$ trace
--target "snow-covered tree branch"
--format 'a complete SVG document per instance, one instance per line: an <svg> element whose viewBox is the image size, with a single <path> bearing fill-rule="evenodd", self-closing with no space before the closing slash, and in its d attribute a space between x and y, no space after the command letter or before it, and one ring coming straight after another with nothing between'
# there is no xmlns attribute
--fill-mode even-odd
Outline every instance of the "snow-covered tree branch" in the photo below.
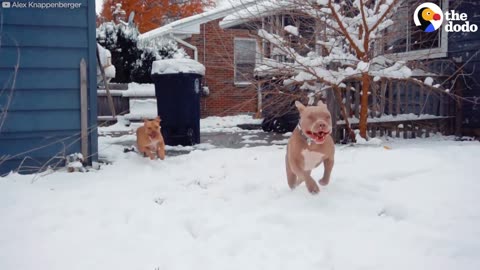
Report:
<svg viewBox="0 0 480 270"><path fill-rule="evenodd" d="M362 98L360 120L361 137L366 137L366 130L369 88L371 79L389 78L402 79L408 78L413 74L404 61L397 61L384 57L382 50L376 50L377 41L382 38L383 31L394 23L388 16L394 12L403 0L382 0L376 1L366 0L344 1L322 0L286 0L279 3L293 19L304 17L310 18L314 24L313 31L314 42L310 39L308 44L301 40L303 32L300 25L275 25L269 28L265 27L258 31L258 36L272 48L269 54L265 54L260 64L256 69L256 73L271 74L281 73L291 75L286 82L304 83L310 90L316 82L335 88L339 87L348 79L358 79L362 81Z"/></svg>

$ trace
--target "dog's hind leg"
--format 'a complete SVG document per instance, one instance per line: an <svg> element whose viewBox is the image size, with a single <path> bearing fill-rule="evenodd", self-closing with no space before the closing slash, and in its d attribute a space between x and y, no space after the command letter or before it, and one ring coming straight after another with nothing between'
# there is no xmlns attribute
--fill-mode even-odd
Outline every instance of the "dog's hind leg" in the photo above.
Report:
<svg viewBox="0 0 480 270"><path fill-rule="evenodd" d="M149 148L147 147L139 147L139 152L143 154L143 157L147 157L148 156L152 161L154 158L154 157Z"/></svg>
<svg viewBox="0 0 480 270"><path fill-rule="evenodd" d="M297 177L293 172L289 163L288 160L287 155L285 158L286 170L287 178L289 187L292 189L293 189L298 185L297 181Z"/></svg>

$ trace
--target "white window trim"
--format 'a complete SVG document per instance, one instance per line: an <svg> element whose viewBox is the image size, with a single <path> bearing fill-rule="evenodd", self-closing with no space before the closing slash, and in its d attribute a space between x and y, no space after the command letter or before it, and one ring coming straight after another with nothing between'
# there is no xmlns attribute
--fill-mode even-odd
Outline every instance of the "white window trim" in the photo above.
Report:
<svg viewBox="0 0 480 270"><path fill-rule="evenodd" d="M442 23L441 32L440 47L431 49L415 50L406 52L398 53L386 54L385 57L396 60L406 60L406 61L427 59L440 58L447 57L448 53L448 31L447 33L444 26ZM442 11L448 10L449 6L448 0L442 0Z"/></svg>
<svg viewBox="0 0 480 270"><path fill-rule="evenodd" d="M235 86L244 87L249 86L253 84L253 82L249 81L236 81L237 66L236 63L235 42L238 40L243 40L254 41L256 49L255 50L255 57L257 64L259 60L259 49L258 40L255 38L245 38L235 37L234 40L233 48L234 60L234 71L233 78L234 84Z"/></svg>

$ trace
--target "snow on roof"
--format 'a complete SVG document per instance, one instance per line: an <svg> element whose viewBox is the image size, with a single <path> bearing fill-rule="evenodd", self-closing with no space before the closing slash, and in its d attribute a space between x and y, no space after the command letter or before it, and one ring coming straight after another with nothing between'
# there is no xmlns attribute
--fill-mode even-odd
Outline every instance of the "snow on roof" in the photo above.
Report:
<svg viewBox="0 0 480 270"><path fill-rule="evenodd" d="M259 18L277 13L282 10L297 10L302 8L298 6L298 2L290 0L259 0L255 5L251 5L243 8L234 10L234 12L225 17L219 24L221 28L227 28L236 26L245 23L254 19Z"/></svg>
<svg viewBox="0 0 480 270"><path fill-rule="evenodd" d="M251 6L256 5L257 0L241 0L239 1L229 1L230 3L226 4L214 9L195 15L181 19L160 27L147 32L140 35L139 39L143 40L147 40L152 39L168 34L178 35L179 36L184 37L185 35L198 34L200 33L200 25L210 21L222 18L228 15L233 13L237 10L245 9Z"/></svg>
<svg viewBox="0 0 480 270"><path fill-rule="evenodd" d="M152 65L152 74L167 74L186 73L190 73L202 75L205 75L205 66L198 62L194 60L188 59L168 59L162 60L154 61Z"/></svg>

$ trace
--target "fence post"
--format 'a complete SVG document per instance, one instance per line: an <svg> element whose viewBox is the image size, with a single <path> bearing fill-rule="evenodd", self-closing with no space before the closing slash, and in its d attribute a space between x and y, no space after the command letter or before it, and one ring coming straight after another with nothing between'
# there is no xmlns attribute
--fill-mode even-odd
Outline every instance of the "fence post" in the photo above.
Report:
<svg viewBox="0 0 480 270"><path fill-rule="evenodd" d="M332 121L333 137L336 141L338 132L337 127L337 122L339 118L335 97L334 89L332 88L331 88L326 91L327 97L326 95L327 106L328 108L331 113Z"/></svg>
<svg viewBox="0 0 480 270"><path fill-rule="evenodd" d="M405 94L404 99L405 99L404 102L404 112L402 113L407 114L410 112L409 107L409 87L408 83L404 83L405 88L404 91Z"/></svg>
<svg viewBox="0 0 480 270"><path fill-rule="evenodd" d="M401 97L401 92L400 87L401 89L400 82L397 82L396 85L396 114L394 115L399 115L400 113Z"/></svg>
<svg viewBox="0 0 480 270"><path fill-rule="evenodd" d="M386 94L387 82L386 80L382 80L381 84L380 99L380 113L379 117L381 117L385 112Z"/></svg>
<svg viewBox="0 0 480 270"><path fill-rule="evenodd" d="M351 105L351 84L347 84L345 91L345 105L346 113L347 117L350 117Z"/></svg>
<svg viewBox="0 0 480 270"><path fill-rule="evenodd" d="M391 115L393 115L393 87L393 83L390 79L388 86L389 97L388 112Z"/></svg>
<svg viewBox="0 0 480 270"><path fill-rule="evenodd" d="M419 90L419 104L418 115L420 115L424 113L425 103L425 97L424 93L425 93L423 85L421 87L420 85L418 92Z"/></svg>
<svg viewBox="0 0 480 270"><path fill-rule="evenodd" d="M378 87L377 83L373 82L370 86L371 95L372 99L372 103L371 108L372 108L370 116L375 119L378 115L378 110L377 93L377 87Z"/></svg>
<svg viewBox="0 0 480 270"><path fill-rule="evenodd" d="M87 162L89 156L88 149L88 103L87 80L87 67L86 62L83 57L80 62L80 95L81 117L81 152L83 156L85 162Z"/></svg>

